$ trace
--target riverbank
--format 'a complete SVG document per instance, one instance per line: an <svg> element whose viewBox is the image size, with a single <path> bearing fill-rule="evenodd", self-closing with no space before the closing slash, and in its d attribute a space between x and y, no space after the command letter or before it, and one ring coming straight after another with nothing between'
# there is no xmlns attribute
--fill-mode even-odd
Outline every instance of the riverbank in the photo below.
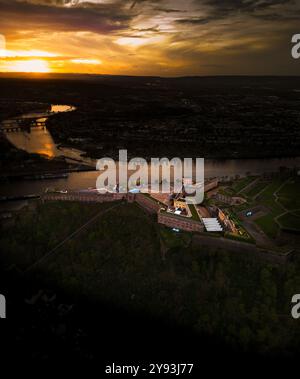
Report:
<svg viewBox="0 0 300 379"><path fill-rule="evenodd" d="M62 155L57 157L50 158L41 154L33 153L29 153L23 150L17 148L9 141L7 139L4 134L0 134L0 181L11 180L20 180L25 179L30 176L40 176L49 174L54 176L64 173L87 171L94 171L96 166L91 163L89 165L84 159L82 160L74 158L68 158Z"/></svg>
<svg viewBox="0 0 300 379"><path fill-rule="evenodd" d="M32 174L47 171L53 171L58 170L65 169L69 168L69 164L66 163L64 159L50 159L40 154L30 153L23 150L17 148L7 139L5 135L0 133L0 167L1 177L12 176L16 173L28 174Z"/></svg>
<svg viewBox="0 0 300 379"><path fill-rule="evenodd" d="M70 112L76 109L72 106L64 105L53 105L30 102L27 107L16 107L5 114L9 115L10 119L3 119L3 114L1 118L0 151L0 168L1 172L0 177L0 181L30 179L53 179L63 177L64 174L71 172L85 171L94 170L95 168L91 161L81 157L81 151L67 148L60 146L56 146L45 126L47 119L55 114L63 112ZM28 113L21 113L25 108Z"/></svg>
<svg viewBox="0 0 300 379"><path fill-rule="evenodd" d="M21 180L27 177L32 176L32 177L46 175L50 174L54 176L64 173L87 171L91 171L95 170L95 166L85 164L79 160L74 159L74 163L62 156L58 157L50 158L41 154L29 153L23 150L15 148L10 141L8 141L4 134L0 134L0 181L13 180Z"/></svg>

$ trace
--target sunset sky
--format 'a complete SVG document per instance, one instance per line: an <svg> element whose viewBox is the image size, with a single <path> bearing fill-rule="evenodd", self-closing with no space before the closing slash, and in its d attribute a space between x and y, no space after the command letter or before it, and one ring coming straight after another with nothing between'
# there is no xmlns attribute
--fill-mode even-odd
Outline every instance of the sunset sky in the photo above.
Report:
<svg viewBox="0 0 300 379"><path fill-rule="evenodd" d="M94 0L87 1L82 0L0 0L0 67L0 71L35 72L86 73L171 76L192 75L300 75L300 60L291 59L291 39L293 34L300 33L300 0Z"/></svg>

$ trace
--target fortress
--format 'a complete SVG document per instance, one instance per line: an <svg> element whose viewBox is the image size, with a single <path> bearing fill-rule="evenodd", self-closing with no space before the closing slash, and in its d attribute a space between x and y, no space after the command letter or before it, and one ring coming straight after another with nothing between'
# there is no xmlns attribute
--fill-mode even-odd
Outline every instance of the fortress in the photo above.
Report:
<svg viewBox="0 0 300 379"><path fill-rule="evenodd" d="M84 190L82 191L63 191L47 192L41 196L42 201L69 201L92 202L100 203L125 200L124 201L131 203L135 202L149 213L157 215L157 222L171 228L174 228L191 232L204 232L204 225L199 215L194 217L189 217L176 214L167 211L167 205L155 199L146 193L135 193L127 192L129 193L110 192L103 194L98 193L96 190ZM216 178L205 183L204 190L206 192L218 186L218 181ZM197 213L196 207L195 212Z"/></svg>

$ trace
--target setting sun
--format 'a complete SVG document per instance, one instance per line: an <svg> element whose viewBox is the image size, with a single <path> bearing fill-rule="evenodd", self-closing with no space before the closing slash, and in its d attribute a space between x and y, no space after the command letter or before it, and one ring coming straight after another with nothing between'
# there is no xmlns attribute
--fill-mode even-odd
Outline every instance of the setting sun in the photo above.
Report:
<svg viewBox="0 0 300 379"><path fill-rule="evenodd" d="M47 61L40 59L32 59L34 60L30 60L18 61L11 65L10 70L10 71L17 72L38 73L46 73L50 72L50 69L48 64Z"/></svg>

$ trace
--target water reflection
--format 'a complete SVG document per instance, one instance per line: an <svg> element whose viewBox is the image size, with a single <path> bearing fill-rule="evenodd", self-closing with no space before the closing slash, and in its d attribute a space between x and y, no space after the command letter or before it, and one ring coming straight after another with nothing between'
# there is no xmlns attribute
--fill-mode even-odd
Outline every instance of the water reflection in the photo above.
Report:
<svg viewBox="0 0 300 379"><path fill-rule="evenodd" d="M7 132L6 135L7 139L15 146L19 149L24 150L29 153L35 153L39 154L52 158L60 154L57 149L53 139L46 127L32 127L29 132L23 131L11 132Z"/></svg>
<svg viewBox="0 0 300 379"><path fill-rule="evenodd" d="M68 105L51 105L51 109L48 111L43 113L39 112L38 113L32 112L13 119L4 121L3 124L9 124L10 126L5 132L7 139L16 147L29 153L34 153L42 155L46 157L51 158L63 155L67 156L70 155L70 158L80 159L82 152L74 149L64 149L62 150L58 149L51 135L45 125L47 118L54 114L64 112L69 112L75 110L75 107ZM34 125L27 128L15 129L19 127L18 121L31 119L36 122Z"/></svg>
<svg viewBox="0 0 300 379"><path fill-rule="evenodd" d="M233 177L236 175L259 174L278 171L279 167L286 167L293 168L300 167L300 158L287 158L283 159L256 159L218 160L205 160L205 177L206 179L214 177L221 179L225 177ZM0 183L0 196L40 193L44 192L47 188L56 189L64 189L73 190L84 189L96 186L96 182L99 175L99 171L92 171L88 172L74 172L69 174L67 178L42 180L22 180L14 182Z"/></svg>
<svg viewBox="0 0 300 379"><path fill-rule="evenodd" d="M10 131L5 132L7 139L15 146L30 153L35 153L43 155L50 158L60 156L65 157L67 161L80 162L96 168L96 161L91 159L81 157L84 152L76 149L57 146L45 125L47 118L56 113L73 111L75 108L68 105L52 105L50 110L45 113L27 113L17 119L33 119L36 121L35 126L26 128L26 130ZM286 159L257 159L205 160L205 178L217 177L221 178L230 177L237 175L258 174L277 171L281 166L292 168L296 168L300 167L300 158L288 158ZM91 187L95 187L99 172L94 171L92 172L86 172L70 173L67 179L59 179L36 181L28 181L24 180L13 183L1 183L0 190L0 195L10 195L40 193L44 191L48 187L63 189L81 189ZM4 121L3 124L18 127L16 118Z"/></svg>
<svg viewBox="0 0 300 379"><path fill-rule="evenodd" d="M75 110L75 107L73 107L69 105L51 105L51 112L57 113L62 112L66 112Z"/></svg>

